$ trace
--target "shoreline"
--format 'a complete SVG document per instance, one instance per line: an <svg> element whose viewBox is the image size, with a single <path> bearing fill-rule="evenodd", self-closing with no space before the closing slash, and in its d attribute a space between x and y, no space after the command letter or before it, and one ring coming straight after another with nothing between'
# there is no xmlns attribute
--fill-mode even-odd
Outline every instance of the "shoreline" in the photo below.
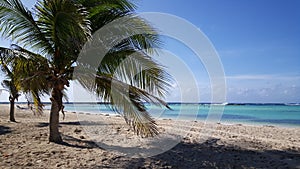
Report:
<svg viewBox="0 0 300 169"><path fill-rule="evenodd" d="M299 125L293 124L278 124L259 122L245 122L231 120L229 121L224 120L223 122L222 120L218 122L211 122L215 124L219 123L223 125L238 125L251 126L270 127L289 128L296 129L300 128L300 123ZM65 112L79 114L94 115L98 115L121 116L123 116L115 112L111 111L91 112L93 111L82 111L74 112L76 111L65 110ZM206 121L206 119L194 119L186 118L178 119L170 117L158 117L160 118L155 118L155 120L165 120L184 121L189 121L193 122L195 121L203 123L207 122ZM27 107L27 104L14 104L16 105L20 105L24 107ZM0 107L10 105L8 104L0 104ZM50 111L50 109L44 109L44 111ZM16 110L19 108L15 107ZM208 123L212 123L210 122L208 121ZM48 107L50 105L49 103Z"/></svg>
<svg viewBox="0 0 300 169"><path fill-rule="evenodd" d="M216 124L229 125L240 125L254 127L268 127L285 128L296 129L300 129L300 125L295 125L291 124L287 125L281 124L283 125L277 124L266 123L260 122L248 122L232 121L226 122L222 121L216 122L206 122L206 119L180 119L168 118L162 117L164 118L156 118L153 120L168 120L188 122L194 122L196 121L202 123ZM66 111L65 112L77 114L94 115L99 115L110 116L115 117L115 116L120 117L123 116L117 113L105 112L94 113L96 112L87 112L89 111L84 112ZM48 109L47 111L49 111Z"/></svg>
<svg viewBox="0 0 300 169"><path fill-rule="evenodd" d="M240 124L250 126L271 126L283 128L300 128L300 124L293 122L289 124L285 123L287 122L281 123L264 122L254 121L244 121L240 119L240 121L237 117L237 120L231 119L226 119L226 118L222 120L222 117L221 120L215 123L220 123L226 125L236 125ZM191 118L187 116L179 115L182 119L178 119L178 117L177 116L173 117L172 116L166 117L155 117L156 114L149 114L157 120L169 119L177 121L179 120L190 121L206 122L207 119L201 118L197 118L196 116L198 115L192 115L196 117ZM108 114L112 116L118 116L121 115L117 113L109 110L101 110L101 112L87 111L78 110L78 113L95 114ZM27 104L20 104L16 103L16 105L19 105L23 107L27 107ZM65 110L65 112L75 112L76 110L77 109L73 110ZM46 111L47 111L51 110L48 108L43 109ZM4 106L9 104L0 104L0 106L2 105ZM227 115L222 113L221 117L222 116L226 116ZM259 105L263 105L265 104L257 103ZM239 105L231 105L234 106L241 106ZM51 105L49 104L45 105L47 106ZM83 103L86 104L90 104L88 103ZM69 103L67 104L71 104L73 103ZM103 104L104 105L108 103ZM176 104L178 103L173 103ZM280 104L281 105L284 103Z"/></svg>
<svg viewBox="0 0 300 169"><path fill-rule="evenodd" d="M285 125L273 124L254 122L253 123L247 122L243 122L245 123L238 121L231 121L227 123L223 121L217 122L206 122L206 120L198 119L192 120L194 119L183 119L165 118L156 118L153 120L160 120L158 121L167 120L186 122L196 122L203 123L214 124L229 125L227 126L234 125L242 126L257 127L262 127L279 128L296 129L300 129L300 124L299 126L293 125ZM94 112L81 112L69 111L65 111L66 113L70 113L88 115L93 115L108 116L117 117L121 117L123 116L117 113L111 114L113 113L107 112L96 113ZM47 111L49 111L48 109Z"/></svg>
<svg viewBox="0 0 300 169"><path fill-rule="evenodd" d="M48 124L49 112L45 111L42 117L35 117L31 111L16 109L16 119L19 123L14 123L8 122L9 106L0 106L0 166L4 168L18 168L22 167L45 168L56 168L60 167L69 168L178 168L278 168L300 168L300 128L287 128L263 126L232 125L214 124L213 128L205 127L203 122L187 121L182 120L178 121L170 120L157 120L158 127L161 134L159 138L151 139L142 138L134 134L125 123L122 117L107 115L95 115L87 113L81 113L66 112L66 117L63 121L60 115L60 131L65 142L63 145L48 143ZM143 156L139 158L129 155L141 150L140 155L150 153L151 156ZM170 140L170 138L177 138L176 135L181 137L177 140ZM170 143L174 143L171 147L167 147ZM162 143L167 143L165 148ZM158 142L160 138L164 142Z"/></svg>

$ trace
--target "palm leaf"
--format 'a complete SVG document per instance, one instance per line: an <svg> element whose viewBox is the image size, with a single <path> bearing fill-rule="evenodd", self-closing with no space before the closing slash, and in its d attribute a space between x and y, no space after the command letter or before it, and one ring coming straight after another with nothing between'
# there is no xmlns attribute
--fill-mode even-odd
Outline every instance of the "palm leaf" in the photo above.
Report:
<svg viewBox="0 0 300 169"><path fill-rule="evenodd" d="M11 50L7 48L0 48L0 64L1 70L5 73L7 78L6 79L2 81L2 86L7 89L10 93L10 97L11 97L18 100L19 95L20 96L17 84L16 83L14 77L15 79L15 74L13 71L14 69L13 64L14 62L13 58L14 54L13 50Z"/></svg>
<svg viewBox="0 0 300 169"><path fill-rule="evenodd" d="M46 38L49 42L53 43L56 53L52 57L53 64L59 69L62 69L74 62L77 58L79 52L84 44L88 39L91 35L90 26L90 22L88 19L88 14L84 7L81 5L68 0L45 0L37 3L36 8L37 9L38 25Z"/></svg>
<svg viewBox="0 0 300 169"><path fill-rule="evenodd" d="M44 104L42 104L40 97L38 93L34 91L29 91L31 92L26 92L24 93L25 95L26 100L30 103L34 102L33 103L34 105L33 107L30 105L31 110L33 111L34 115L42 115L43 113L44 108Z"/></svg>
<svg viewBox="0 0 300 169"><path fill-rule="evenodd" d="M11 81L7 80L3 80L1 84L5 89L10 90L11 86Z"/></svg>
<svg viewBox="0 0 300 169"><path fill-rule="evenodd" d="M150 93L138 87L133 86L133 84L129 84L118 79L117 80L118 76L116 77L111 74L106 74L102 72L98 72L97 75L90 73L87 68L82 68L81 71L77 69L77 74L76 79L83 87L92 93L97 93L98 97L102 98L103 100L111 103L114 110L118 112L123 115L127 123L132 126L132 127L136 133L145 136L152 136L158 134L156 124L147 111L144 104L145 102L168 107L167 103ZM155 77L150 77L149 78L154 81ZM165 81L163 81L164 84L169 84ZM138 64L132 64L132 66L136 66ZM131 80L139 80L134 78ZM143 74L138 76L142 77ZM165 91L166 89L162 90ZM92 80L95 79L95 81Z"/></svg>
<svg viewBox="0 0 300 169"><path fill-rule="evenodd" d="M39 97L45 93L49 93L50 88L48 86L46 80L42 74L50 70L49 69L47 59L37 54L31 52L17 45L12 44L11 49L4 48L0 48L0 56L4 56L0 58L0 59L9 61L11 70L7 67L5 69L10 71L8 72L11 78L8 82L8 80L3 81L3 83L10 91L12 95L17 99L19 95L18 93L21 89L24 93L31 94L34 102L35 107L34 114L41 114L43 110L43 105Z"/></svg>
<svg viewBox="0 0 300 169"><path fill-rule="evenodd" d="M94 32L108 23L118 18L126 15L132 13L132 11L136 8L135 4L127 0L100 0L102 1L96 0L74 0L86 7L89 12L89 18L92 24L91 26L93 31Z"/></svg>
<svg viewBox="0 0 300 169"><path fill-rule="evenodd" d="M106 34L92 37L104 43L100 47L107 51L104 59L96 54L91 56L91 60L102 59L101 65L96 65L92 63L83 63L77 60L77 65L84 69L80 70L81 76L75 76L82 86L106 100L111 102L114 110L122 114L129 125L139 134L145 136L152 136L158 134L157 125L146 110L145 102L161 105L168 107L166 103L159 98L165 96L169 88L170 76L165 72L163 67L150 57L162 44L157 31L153 28L143 19L134 15L133 11L136 6L129 0L39 0L35 6L35 18L32 13L24 7L20 0L0 0L0 31L4 37L10 38L22 46L12 45L11 49L0 49L0 54L3 53L3 59L14 58L10 64L16 76L12 78L18 89L31 94L37 108L37 112L41 111L40 97L46 94L50 94L50 90L61 80L65 81L62 85L67 85L69 80L73 79L74 64L84 44L90 40L92 34L101 28ZM29 46L33 51L26 50ZM96 73L91 74L90 69Z"/></svg>
<svg viewBox="0 0 300 169"><path fill-rule="evenodd" d="M12 50L8 48L4 48L0 47L0 65L1 71L5 73L7 77L11 79L12 77L13 79L13 75L12 72L10 68L11 68L12 61L13 59L13 52Z"/></svg>
<svg viewBox="0 0 300 169"><path fill-rule="evenodd" d="M0 31L3 37L8 38L20 44L22 44L36 50L46 54L53 54L54 52L53 48L53 44L49 43L45 37L43 32L40 29L33 17L31 12L25 8L21 1L17 0L0 0Z"/></svg>
<svg viewBox="0 0 300 169"><path fill-rule="evenodd" d="M104 19L105 24L101 25L92 26L92 28L101 28L102 34L93 34L93 39L99 42L88 46L84 49L89 59L87 62L81 63L81 59L77 64L77 79L82 86L92 93L97 93L98 96L104 100L112 103L112 107L118 112L123 114L128 124L139 134L146 136L156 135L158 133L155 122L148 113L144 104L146 102L168 107L166 103L158 98L165 96L170 87L170 83L171 77L164 71L164 67L160 65L149 56L157 50L162 44L157 33L148 23L139 17L131 14L132 13L126 10L117 14L112 13L109 17ZM102 58L100 65L95 65L95 61L101 57L97 55L97 50L104 50L108 51L106 55ZM97 22L102 16L101 13L91 15L92 24ZM116 21L114 20L123 16L127 16ZM111 11L107 10L106 16ZM102 12L106 10L101 8ZM97 72L96 74L90 72ZM108 23L112 24L104 25Z"/></svg>
<svg viewBox="0 0 300 169"><path fill-rule="evenodd" d="M163 97L167 94L167 92L170 88L170 84L171 78L169 74L165 70L164 72L164 67L160 65L154 60L142 51L136 51L128 50L130 51L123 50L125 51L120 51L107 54L102 61L98 69L98 73L105 74L111 74L119 80L141 89L158 96Z"/></svg>
<svg viewBox="0 0 300 169"><path fill-rule="evenodd" d="M152 136L158 134L158 133L155 121L151 118L145 108L141 103L139 99L132 97L135 96L134 91L137 95L137 91L143 93L139 89L131 87L127 84L116 80L114 80L110 77L100 75L96 77L95 83L91 83L91 78L93 75L85 73L77 78L78 82L87 89L92 92L96 92L98 96L102 98L103 100L111 103L114 110L123 115L126 121L133 129L137 134L145 136ZM146 97L145 97L147 101L151 100ZM155 97L153 97L151 101L154 101ZM129 93L126 89L130 88ZM151 95L148 96L151 97Z"/></svg>
<svg viewBox="0 0 300 169"><path fill-rule="evenodd" d="M18 86L22 86L22 90L25 92L35 91L39 95L43 93L49 94L50 88L49 83L48 85L49 80L52 76L51 71L52 69L49 67L48 60L43 57L39 55L35 55L29 52L27 53L23 50L22 52L18 51L15 52L17 57L15 58L14 67L14 73L18 75L14 78Z"/></svg>

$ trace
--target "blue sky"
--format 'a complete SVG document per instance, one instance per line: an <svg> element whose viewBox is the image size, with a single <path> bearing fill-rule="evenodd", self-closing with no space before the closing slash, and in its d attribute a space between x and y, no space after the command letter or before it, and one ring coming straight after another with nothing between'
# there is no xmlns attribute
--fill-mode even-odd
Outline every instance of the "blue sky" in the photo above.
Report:
<svg viewBox="0 0 300 169"><path fill-rule="evenodd" d="M161 12L168 13L184 18L198 27L206 34L215 47L222 61L227 79L227 98L228 102L300 102L300 21L300 11L300 1L294 0L289 1L277 0L253 0L249 1L243 0L230 0L226 1L216 0L195 0L191 1L173 0L167 0L161 1L157 0L145 1L140 2L139 11ZM173 49L178 51L178 45Z"/></svg>
<svg viewBox="0 0 300 169"><path fill-rule="evenodd" d="M218 52L223 65L226 76L227 84L227 102L300 102L300 22L300 1L294 0L285 1L281 0L253 0L249 1L243 0L229 0L225 1L217 0L191 0L187 1L179 0L142 0L138 2L138 12L159 12L172 14L182 18L190 22L200 29L210 40ZM209 81L204 67L200 64L193 64L193 53L181 44L170 40L166 40L165 48L177 55L188 64L196 77L201 97L200 101L210 101ZM166 99L169 101L176 101L181 100L175 92L174 92ZM195 100L193 95L194 89L189 87L189 82L186 82L186 92L190 92L191 97L190 101ZM32 1L23 1L27 6L31 6ZM0 40L0 46L10 44ZM5 101L4 94L0 97L0 101ZM177 73L181 73L179 69Z"/></svg>

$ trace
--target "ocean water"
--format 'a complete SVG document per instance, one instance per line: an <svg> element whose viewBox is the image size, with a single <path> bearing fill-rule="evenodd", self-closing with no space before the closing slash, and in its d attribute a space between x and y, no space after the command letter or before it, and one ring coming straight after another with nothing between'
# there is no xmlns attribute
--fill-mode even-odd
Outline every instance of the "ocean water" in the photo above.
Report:
<svg viewBox="0 0 300 169"><path fill-rule="evenodd" d="M230 105L223 105L201 104L181 104L168 104L173 109L171 110L163 108L157 106L147 105L148 110L154 118L166 119L187 120L205 120L224 123L227 124L233 124L237 123L255 125L269 125L291 127L300 127L300 106L296 105L256 104ZM99 104L65 104L65 110L70 111L95 113L116 114L118 113L112 111L109 105Z"/></svg>

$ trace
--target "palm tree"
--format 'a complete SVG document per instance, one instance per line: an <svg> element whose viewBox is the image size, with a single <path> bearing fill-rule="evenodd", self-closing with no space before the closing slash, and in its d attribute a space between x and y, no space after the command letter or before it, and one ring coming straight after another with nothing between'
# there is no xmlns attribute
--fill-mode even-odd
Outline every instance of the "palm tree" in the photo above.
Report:
<svg viewBox="0 0 300 169"><path fill-rule="evenodd" d="M122 114L127 122L137 134L144 136L152 136L158 134L157 125L147 111L144 103L148 102L160 105L167 106L165 102L160 99L166 94L170 86L169 84L170 78L163 67L150 57L151 53L156 52L153 48L160 47L161 43L158 35L154 29L145 21L141 18L133 16L133 12L136 7L133 3L127 0L48 0L38 1L32 12L26 9L19 0L0 0L0 31L5 38L9 38L19 45L12 45L10 49L1 50L0 52L9 51L13 53L15 78L18 85L22 86L22 91L26 93L33 93L38 103L40 103L39 96L46 94L51 95L50 126L49 142L61 143L62 141L58 128L59 122L59 112L63 110L63 93L71 80L76 80L87 90L94 93L105 101L110 102L114 110ZM126 35L131 34L137 29L147 30L150 33L138 34L127 37L113 46L102 60L101 64L96 67L88 63L81 63L77 61L79 54L85 43L91 39L94 32L115 20L124 16L128 16L133 19L127 27L120 28ZM80 76L73 79L73 71L79 65L83 68ZM114 41L108 33L106 37L95 37L101 40L106 39L110 39ZM92 69L96 70L96 75L85 70ZM122 66L119 72L115 76L115 70ZM127 61L127 66L120 63ZM117 96L112 97L112 93L116 93ZM136 74L136 70L141 70L138 74ZM90 57L98 57L96 54ZM138 57L130 57L133 54ZM96 80L90 81L91 77Z"/></svg>
<svg viewBox="0 0 300 169"><path fill-rule="evenodd" d="M9 117L10 121L15 122L16 122L14 114L15 106L15 100L18 100L18 98L20 95L15 82L14 81L14 74L12 70L11 61L9 57L4 57L7 56L7 52L6 54L0 53L0 65L2 72L4 72L6 74L7 78L6 80L3 80L2 85L9 93L10 108L10 112ZM1 51L1 47L0 49Z"/></svg>

